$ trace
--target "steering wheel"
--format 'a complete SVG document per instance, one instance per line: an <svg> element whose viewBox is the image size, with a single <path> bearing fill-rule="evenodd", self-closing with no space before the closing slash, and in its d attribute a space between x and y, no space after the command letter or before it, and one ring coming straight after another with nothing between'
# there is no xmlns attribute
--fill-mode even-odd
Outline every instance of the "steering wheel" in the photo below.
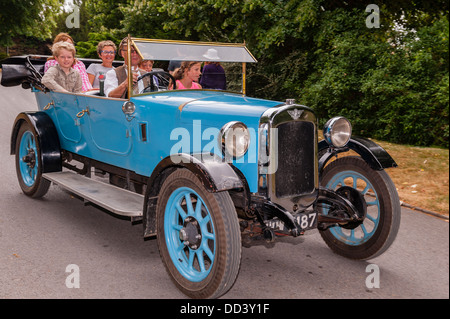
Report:
<svg viewBox="0 0 450 319"><path fill-rule="evenodd" d="M173 85L172 89L176 90L176 81L170 73L163 71L152 71L142 75L138 77L137 81L142 80L146 77L150 77L150 85L146 86L140 93L152 92L164 90L168 90Z"/></svg>

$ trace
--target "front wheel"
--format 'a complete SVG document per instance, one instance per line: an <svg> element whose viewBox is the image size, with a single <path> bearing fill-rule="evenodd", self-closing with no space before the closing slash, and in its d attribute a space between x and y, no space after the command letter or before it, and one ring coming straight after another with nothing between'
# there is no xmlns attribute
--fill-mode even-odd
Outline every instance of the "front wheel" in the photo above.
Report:
<svg viewBox="0 0 450 319"><path fill-rule="evenodd" d="M179 169L170 175L162 185L157 205L157 237L160 253L164 264L172 280L181 291L192 298L217 298L224 294L233 286L239 271L241 256L241 243L240 232L237 215L231 198L227 192L211 193L207 192L198 179L193 173L185 169Z"/></svg>
<svg viewBox="0 0 450 319"><path fill-rule="evenodd" d="M358 190L365 200L367 205L367 212L363 223L351 230L337 225L320 232L323 239L332 250L340 255L353 259L369 259L378 256L387 250L393 242L399 230L401 210L399 198L395 186L386 171L373 170L361 157L341 157L324 168L321 182L321 186L334 190L348 186ZM323 208L322 214L327 215L327 209Z"/></svg>
<svg viewBox="0 0 450 319"><path fill-rule="evenodd" d="M42 177L42 161L41 150L37 133L33 129L29 123L24 122L21 126L18 132L15 154L16 171L19 183L23 193L30 197L37 198L44 196L47 192L51 184L52 183Z"/></svg>

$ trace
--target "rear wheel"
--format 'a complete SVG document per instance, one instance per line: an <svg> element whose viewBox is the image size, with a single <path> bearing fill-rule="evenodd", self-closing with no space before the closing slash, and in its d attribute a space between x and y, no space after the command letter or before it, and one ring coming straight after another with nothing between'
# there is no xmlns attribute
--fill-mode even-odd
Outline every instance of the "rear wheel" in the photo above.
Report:
<svg viewBox="0 0 450 319"><path fill-rule="evenodd" d="M185 169L180 169L171 174L163 184L157 204L157 237L161 256L165 266L172 280L181 291L192 298L217 298L224 294L233 286L239 271L241 256L241 243L240 232L237 215L231 198L227 192L209 193L193 173Z"/></svg>
<svg viewBox="0 0 450 319"><path fill-rule="evenodd" d="M38 137L37 135L29 123L24 122L21 126L18 132L15 154L16 171L20 187L26 195L35 198L43 197L47 192L50 186L51 182L42 177L42 161L41 150Z"/></svg>
<svg viewBox="0 0 450 319"><path fill-rule="evenodd" d="M361 157L341 157L324 168L321 182L322 186L335 191L344 187L351 187L359 191L367 203L367 212L363 223L356 227L348 229L344 226L337 225L320 232L322 237L328 246L335 252L343 256L353 259L367 259L376 257L388 249L395 239L399 229L401 212L400 203L395 186L386 171L374 171ZM327 215L327 209L323 208L322 214Z"/></svg>

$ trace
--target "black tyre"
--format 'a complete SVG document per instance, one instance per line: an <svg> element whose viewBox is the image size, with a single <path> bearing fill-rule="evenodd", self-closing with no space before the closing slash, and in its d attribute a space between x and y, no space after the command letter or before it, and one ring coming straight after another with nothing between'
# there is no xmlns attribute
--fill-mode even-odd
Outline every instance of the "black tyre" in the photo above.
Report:
<svg viewBox="0 0 450 319"><path fill-rule="evenodd" d="M30 124L26 122L24 122L19 129L17 139L15 151L15 157L16 171L20 187L25 195L35 198L40 198L46 194L51 184L52 183L42 177L42 161L41 150L38 137Z"/></svg>
<svg viewBox="0 0 450 319"><path fill-rule="evenodd" d="M400 201L394 184L386 172L373 170L361 157L341 157L324 168L320 186L335 190L346 185L355 188L363 195L367 205L367 215L362 224L352 230L337 225L320 232L322 237L328 246L338 254L353 259L368 259L376 257L386 251L394 241L399 230L401 214ZM328 209L324 208L322 213L327 214Z"/></svg>
<svg viewBox="0 0 450 319"><path fill-rule="evenodd" d="M227 192L211 193L207 192L194 174L187 169L179 169L170 175L162 185L157 205L157 237L160 253L165 267L176 286L185 294L192 298L217 298L226 293L233 285L239 272L241 256L241 238L237 215L231 198Z"/></svg>

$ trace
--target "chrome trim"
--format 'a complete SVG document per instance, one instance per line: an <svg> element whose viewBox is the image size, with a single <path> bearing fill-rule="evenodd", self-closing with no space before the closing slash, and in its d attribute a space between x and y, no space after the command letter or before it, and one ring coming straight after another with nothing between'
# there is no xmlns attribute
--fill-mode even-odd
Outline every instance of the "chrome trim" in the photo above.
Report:
<svg viewBox="0 0 450 319"><path fill-rule="evenodd" d="M340 116L336 117L334 117L327 121L323 129L323 135L326 142L332 147L338 148L342 148L346 146L350 140L352 135L352 126L350 122L347 118ZM343 120L347 122L349 129L349 133L347 141L344 144L340 145L334 145L333 140L333 134L334 134L333 130L336 124L337 123L342 120Z"/></svg>
<svg viewBox="0 0 450 319"><path fill-rule="evenodd" d="M130 34L128 34L127 41L127 78L128 82L127 95L128 100L132 97L133 93L133 81L131 67L131 46L135 44L132 42ZM134 46L135 50L137 50L136 46L135 48ZM140 55L139 51L138 52Z"/></svg>
<svg viewBox="0 0 450 319"><path fill-rule="evenodd" d="M125 101L122 105L122 110L124 114L130 115L134 113L136 109L136 108L135 104L131 101Z"/></svg>
<svg viewBox="0 0 450 319"><path fill-rule="evenodd" d="M313 111L309 108L305 106L296 104L290 104L289 102L266 110L261 117L259 126L258 151L258 191L261 195L266 196L272 202L279 205L288 211L293 212L295 207L299 207L300 210L305 209L314 203L317 197L319 185L318 162L317 151L318 153L318 135L317 131L318 123L317 119ZM276 193L275 176L278 166L278 142L277 129L281 124L294 121L302 121L311 122L314 126L314 155L314 185L314 189L311 193L299 194L296 196L277 198ZM267 139L267 148L264 144ZM268 151L263 152L264 148Z"/></svg>

